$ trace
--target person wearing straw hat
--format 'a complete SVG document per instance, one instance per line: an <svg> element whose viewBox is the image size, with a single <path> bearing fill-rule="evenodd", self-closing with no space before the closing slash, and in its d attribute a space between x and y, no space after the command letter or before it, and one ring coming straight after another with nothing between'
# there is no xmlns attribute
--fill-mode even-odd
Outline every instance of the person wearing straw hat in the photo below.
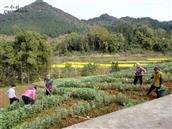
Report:
<svg viewBox="0 0 172 129"><path fill-rule="evenodd" d="M143 75L147 72L146 69L145 69L142 67L141 67L140 63L136 63L136 69L134 81L134 85L136 85L139 79L140 86L141 84L142 86L143 80Z"/></svg>
<svg viewBox="0 0 172 129"><path fill-rule="evenodd" d="M53 80L51 79L50 78L50 74L49 76L48 74L44 80L45 85L46 89L46 95L51 95L52 89Z"/></svg>

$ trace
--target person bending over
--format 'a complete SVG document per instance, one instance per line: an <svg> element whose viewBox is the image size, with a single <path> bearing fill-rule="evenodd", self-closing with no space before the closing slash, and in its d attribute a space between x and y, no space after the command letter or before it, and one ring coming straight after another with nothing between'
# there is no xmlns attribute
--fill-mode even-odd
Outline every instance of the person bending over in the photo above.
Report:
<svg viewBox="0 0 172 129"><path fill-rule="evenodd" d="M153 78L153 83L149 89L148 90L147 95L149 95L155 88L156 90L157 98L161 97L160 96L158 91L161 87L163 82L163 74L158 67L155 67L154 69L154 73L151 78L152 80Z"/></svg>
<svg viewBox="0 0 172 129"><path fill-rule="evenodd" d="M34 85L33 85L27 89L22 95L22 99L23 101L26 105L29 104L34 104L36 99L36 93L37 87Z"/></svg>

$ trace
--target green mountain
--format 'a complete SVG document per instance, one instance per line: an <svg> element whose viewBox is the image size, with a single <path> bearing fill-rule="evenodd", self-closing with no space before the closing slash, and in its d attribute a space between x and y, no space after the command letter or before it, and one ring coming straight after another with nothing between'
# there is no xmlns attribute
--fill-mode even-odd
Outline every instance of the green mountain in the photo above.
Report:
<svg viewBox="0 0 172 129"><path fill-rule="evenodd" d="M67 33L72 32L80 32L84 31L87 27L85 24L75 17L69 14L68 14L61 10L53 7L45 2L42 1L42 0L38 0L29 5L7 14L0 15L0 34L13 34L16 27L18 28L18 27L24 30L29 30L38 32L42 34L45 34L52 37L58 36L58 35Z"/></svg>
<svg viewBox="0 0 172 129"><path fill-rule="evenodd" d="M120 20L114 17L107 14L103 14L99 17L97 17L87 20L82 20L86 23L92 25L103 25L107 26L111 25L116 22L120 21Z"/></svg>
<svg viewBox="0 0 172 129"><path fill-rule="evenodd" d="M167 31L171 31L172 29L172 21L165 21L161 22L157 20L149 18L150 17L138 18L125 17L121 18L121 19L130 23L140 25L144 25L144 24L154 28L156 29L159 28L165 29Z"/></svg>
<svg viewBox="0 0 172 129"><path fill-rule="evenodd" d="M2 34L13 35L18 28L25 30L35 31L41 33L41 34L45 34L51 37L56 37L62 34L64 34L72 32L84 32L89 29L88 28L89 25L99 25L104 26L110 28L110 30L115 31L124 26L130 26L147 25L153 28L158 29L156 28L161 28L172 34L172 21L162 22L146 17L147 18L138 18L124 17L119 19L114 17L107 14L102 14L101 16L97 17L87 20L82 20L82 21L75 17L65 12L50 5L42 0L37 0L31 4L12 12L10 12L6 14L0 14L0 34Z"/></svg>
<svg viewBox="0 0 172 129"><path fill-rule="evenodd" d="M83 21L86 23L92 25L101 25L110 27L113 26L117 26L123 24L125 24L138 25L136 26L141 25L147 25L153 28L158 29L156 28L161 28L167 31L172 31L172 21L169 21L161 22L157 20L149 18L149 17L140 18L124 17L123 17L119 19L114 17L107 14L105 14L101 15L101 16L90 19L86 20L88 21Z"/></svg>

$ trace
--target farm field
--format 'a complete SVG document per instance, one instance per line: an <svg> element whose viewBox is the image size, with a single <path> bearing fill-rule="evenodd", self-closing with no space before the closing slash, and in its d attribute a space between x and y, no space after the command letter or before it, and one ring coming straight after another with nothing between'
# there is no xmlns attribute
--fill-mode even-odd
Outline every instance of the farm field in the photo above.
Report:
<svg viewBox="0 0 172 129"><path fill-rule="evenodd" d="M90 63L92 64L96 64L99 68L107 68L111 67L112 63L112 59L111 58L113 57L106 57L106 63L102 63L100 62L101 58L102 57L97 57L97 61L96 59L93 63L93 60L87 61L86 60L82 62L74 61L67 61L60 63L54 63L52 66L52 68L63 68L68 64L72 66L70 67L77 68L83 68L85 64L86 65ZM138 59L132 60L134 59L130 60L132 59L128 60L123 60L115 59L117 60L113 62L118 62L119 67L122 68L130 68L132 67L138 62L142 64L142 66L145 66L150 64L159 63L159 62L171 60L171 58L147 58L143 59Z"/></svg>
<svg viewBox="0 0 172 129"><path fill-rule="evenodd" d="M60 79L55 80L53 85L54 89L51 96L45 96L43 91L40 87L38 90L36 103L32 106L24 106L22 102L14 104L10 106L3 106L0 111L0 129L56 129L71 125L107 113L125 108L154 99L156 96L153 92L150 96L146 96L147 89L151 82L148 81L153 71L154 64L146 66L148 73L144 77L144 85L142 86L133 85L134 67L127 69L123 70L111 74L92 76L74 78L70 78ZM172 60L167 62L161 63L156 64L163 72L165 76L165 80L164 87L169 95L172 93ZM17 88L18 95L27 87ZM0 89L1 95L7 89Z"/></svg>
<svg viewBox="0 0 172 129"><path fill-rule="evenodd" d="M170 107L169 98L165 102L162 96L172 95L172 26L171 17L162 14L169 8L165 5L170 5L169 0L135 1L108 1L102 0L98 2L94 1L75 1L31 0L24 1L22 0L1 0L0 5L0 129L61 129L96 117L127 108L150 101L155 100L159 101L158 97L162 97L163 103L154 104L146 106L146 112L142 112L144 117L145 115L157 117L154 106L162 110L162 115L165 122L156 119L158 124L155 128L161 126L161 122L166 124L167 120L164 116L170 115L169 110L164 113L165 108L159 107L165 103ZM141 120L150 120L143 118L139 120L144 123L136 122L133 118L138 119L136 111L129 111L133 114L132 118L127 118L122 124L131 119L131 123L136 123L144 125L152 125ZM156 88L151 94L147 95L154 87L160 85L160 88ZM157 75L153 73L159 70L163 72ZM143 108L138 108L138 115ZM154 113L153 115L149 114L147 110ZM127 111L122 117L125 115L130 116ZM153 118L149 121L154 124ZM33 91L27 90L34 88ZM109 122L104 121L105 125ZM143 76L143 85L142 82L142 74ZM135 81L138 81L136 86ZM112 120L111 117L107 120Z"/></svg>

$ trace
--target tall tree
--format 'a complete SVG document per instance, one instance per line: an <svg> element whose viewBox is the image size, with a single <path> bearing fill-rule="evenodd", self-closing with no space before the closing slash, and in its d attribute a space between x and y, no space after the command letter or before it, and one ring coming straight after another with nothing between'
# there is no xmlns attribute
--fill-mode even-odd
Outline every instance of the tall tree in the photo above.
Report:
<svg viewBox="0 0 172 129"><path fill-rule="evenodd" d="M0 56L3 60L1 66L9 68L13 74L11 77L16 76L16 80L17 79L21 81L21 83L25 82L29 82L34 80L40 76L41 74L45 75L48 71L49 65L50 67L50 58L51 52L50 45L47 43L46 38L35 32L19 32L16 36L15 41L11 43L4 45L4 54Z"/></svg>

